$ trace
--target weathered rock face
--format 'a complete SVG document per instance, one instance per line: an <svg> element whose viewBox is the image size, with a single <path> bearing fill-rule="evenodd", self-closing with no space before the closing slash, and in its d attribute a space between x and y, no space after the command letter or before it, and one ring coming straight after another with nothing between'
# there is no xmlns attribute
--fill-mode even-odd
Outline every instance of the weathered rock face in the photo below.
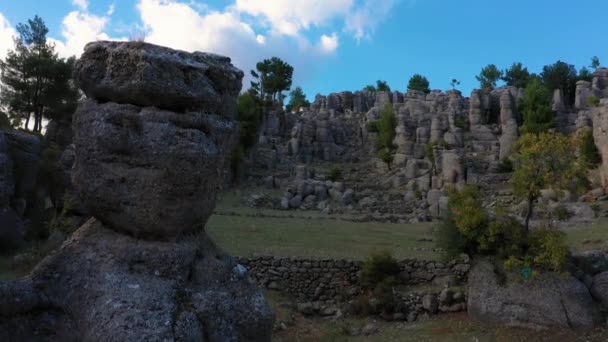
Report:
<svg viewBox="0 0 608 342"><path fill-rule="evenodd" d="M10 200L14 193L15 183L13 169L13 165L8 138L5 132L0 131L0 207L8 207Z"/></svg>
<svg viewBox="0 0 608 342"><path fill-rule="evenodd" d="M160 108L180 111L203 108L218 115L232 117L236 112L236 103L234 99L240 91L243 72L231 65L229 58L217 55L199 52L191 53L169 49L151 44L134 42L117 42L99 41L87 44L84 52L75 67L75 78L79 86L88 97L104 101L133 104L140 106L154 106Z"/></svg>
<svg viewBox="0 0 608 342"><path fill-rule="evenodd" d="M479 320L505 324L513 326L538 327L553 327L591 329L602 324L601 315L587 288L583 283L572 277L564 278L557 274L543 273L538 278L527 282L519 281L510 274L504 285L500 284L495 273L494 267L490 262L480 261L469 271L468 288L468 315Z"/></svg>
<svg viewBox="0 0 608 342"><path fill-rule="evenodd" d="M41 146L40 140L37 136L16 130L14 131L6 132L13 159L13 163L15 170L15 197L21 198L25 198L27 194L34 190L36 183L38 174L40 158Z"/></svg>
<svg viewBox="0 0 608 342"><path fill-rule="evenodd" d="M0 130L0 248L4 251L12 250L23 244L27 229L23 217L28 205L27 199L33 191L37 182L40 156L40 141L38 137L20 131L10 130Z"/></svg>
<svg viewBox="0 0 608 342"><path fill-rule="evenodd" d="M593 279L591 289L591 294L606 308L608 308L608 272L603 272L596 275Z"/></svg>
<svg viewBox="0 0 608 342"><path fill-rule="evenodd" d="M592 116L593 124L593 134L595 143L601 154L602 160L602 164L600 168L601 172L601 178L604 188L608 187L608 103L603 99L599 107L593 108Z"/></svg>
<svg viewBox="0 0 608 342"><path fill-rule="evenodd" d="M200 229L213 210L217 185L221 183L224 160L235 140L236 122L221 116L202 112L177 113L154 108L109 102L101 104L89 98L81 103L74 117L76 159L72 177L75 188L95 216L110 226L139 236L170 237Z"/></svg>
<svg viewBox="0 0 608 342"><path fill-rule="evenodd" d="M235 109L242 73L233 67L228 58L198 53L190 54L143 43L119 43L99 42L88 45L75 74L89 98L81 102L74 118L75 165L72 174L75 188L94 216L55 252L41 262L25 281L0 283L0 340L14 340L13 327L23 327L17 340L31 340L37 331L37 340L88 341L110 340L123 341L270 341L273 319L271 309L245 269L213 244L202 229L214 206L217 189L222 180L225 156L229 154L236 139ZM39 326L50 327L40 333ZM161 84L166 97L159 93Z"/></svg>
<svg viewBox="0 0 608 342"><path fill-rule="evenodd" d="M271 312L262 295L251 282L245 270L230 257L221 253L204 234L171 242L141 241L106 228L98 220L92 219L82 227L54 254L42 262L31 274L31 284L37 291L29 300L30 305L14 305L4 313L13 315L23 310L52 307L67 309L69 320L79 328L65 336L58 336L58 340L72 340L157 341L170 340L187 341L186 336L201 335L210 341L261 341L270 340L271 324ZM192 320L189 324L185 324L188 317Z"/></svg>

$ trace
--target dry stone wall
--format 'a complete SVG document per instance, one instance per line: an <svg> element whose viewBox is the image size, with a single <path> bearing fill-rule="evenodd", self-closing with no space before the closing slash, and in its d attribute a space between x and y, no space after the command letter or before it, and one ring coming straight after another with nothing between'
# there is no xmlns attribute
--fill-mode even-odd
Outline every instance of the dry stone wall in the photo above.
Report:
<svg viewBox="0 0 608 342"><path fill-rule="evenodd" d="M279 290L303 301L336 301L351 298L361 293L360 279L362 262L356 261L328 259L282 258L267 256L269 257L239 258L238 262L248 268L251 274L259 285L270 289ZM401 272L399 278L401 283L412 285L426 284L447 285L451 286L465 282L470 266L469 256L464 256L447 263L409 259L399 261Z"/></svg>

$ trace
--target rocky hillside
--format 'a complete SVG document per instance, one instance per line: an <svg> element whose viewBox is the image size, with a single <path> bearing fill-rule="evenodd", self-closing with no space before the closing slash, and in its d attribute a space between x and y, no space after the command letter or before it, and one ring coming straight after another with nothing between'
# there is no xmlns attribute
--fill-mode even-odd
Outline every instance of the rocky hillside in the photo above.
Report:
<svg viewBox="0 0 608 342"><path fill-rule="evenodd" d="M251 151L249 173L265 178L265 185L285 190L285 196L272 202L276 208L291 209L295 208L334 211L353 211L367 213L399 213L398 207L416 208L402 219L421 221L440 216L445 209L445 186L452 184L475 184L493 196L500 195L493 203L513 204L509 191L500 188L509 178L501 164L509 156L518 137L523 115L518 111L518 103L523 97L523 89L512 87L501 87L488 92L475 89L468 98L455 90L445 92L433 91L428 94L419 91L401 92L372 92L364 91L333 93L326 96L317 95L310 107L298 112L284 113L275 110L265 114L258 145ZM596 143L604 154L604 160L608 162L604 130L608 123L603 122L608 104L608 69L599 67L592 77L592 82L578 81L575 102L571 107L559 89L554 92L552 102L557 130L568 135L586 127L593 127ZM370 123L379 120L382 109L387 105L392 107L397 119L395 140L396 150L390 165L375 156L374 145L377 134L368 128ZM329 170L333 165L342 168L342 184L335 185L329 180ZM304 165L318 171L304 178L297 176L296 165ZM601 100L596 108L588 102L591 95ZM604 195L596 189L594 197ZM354 192L346 196L348 189ZM340 193L332 192L336 187Z"/></svg>

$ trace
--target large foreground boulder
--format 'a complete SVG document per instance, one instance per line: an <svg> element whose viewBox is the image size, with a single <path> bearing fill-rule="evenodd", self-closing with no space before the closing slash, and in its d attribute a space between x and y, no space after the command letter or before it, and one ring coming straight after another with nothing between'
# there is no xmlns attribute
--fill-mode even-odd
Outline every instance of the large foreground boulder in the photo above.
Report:
<svg viewBox="0 0 608 342"><path fill-rule="evenodd" d="M557 327L564 328L591 329L601 324L601 315L586 286L575 278L552 273L543 273L533 280L524 281L519 274L507 274L507 278L503 285L499 281L495 268L490 262L480 261L469 271L468 290L468 307L469 316L478 320L515 326L539 328Z"/></svg>
<svg viewBox="0 0 608 342"><path fill-rule="evenodd" d="M75 330L61 331L59 336L51 329L46 337L61 341L205 341L268 341L272 330L272 313L263 296L248 276L247 271L229 256L218 250L204 233L178 239L174 242L142 241L109 229L96 219L91 219L84 225L58 250L44 260L32 273L27 281L18 282L18 293L0 293L0 314L10 315L0 320L0 341L29 340L25 338L14 338L6 328L10 326L45 324L40 317L21 317L23 311L48 310L63 313L55 318L57 326L76 326ZM12 299L23 293L23 301L16 303ZM202 339L191 339L192 336L202 336ZM6 286L3 292L11 292Z"/></svg>
<svg viewBox="0 0 608 342"><path fill-rule="evenodd" d="M144 43L130 42L115 43L97 42L88 45L76 69L76 76L89 98L81 101L73 120L75 163L71 173L75 190L94 217L78 229L60 248L42 261L27 278L17 281L0 283L0 341L270 341L274 316L262 294L249 277L246 270L213 244L203 229L214 207L216 193L224 178L226 156L230 155L237 136L236 99L243 74L231 65L229 58L200 53L190 54ZM68 153L62 163L69 164L73 157Z"/></svg>

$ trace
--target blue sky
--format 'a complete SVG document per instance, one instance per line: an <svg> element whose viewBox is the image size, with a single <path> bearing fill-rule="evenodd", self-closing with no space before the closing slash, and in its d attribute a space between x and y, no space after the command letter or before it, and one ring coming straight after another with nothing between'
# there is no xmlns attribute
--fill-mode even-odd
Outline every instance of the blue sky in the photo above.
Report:
<svg viewBox="0 0 608 342"><path fill-rule="evenodd" d="M176 0L0 0L0 58L11 45L10 37L14 32L13 27L38 13L50 28L49 37L56 42L58 51L63 55L78 54L87 41L98 39L127 39L144 35L147 41L186 50L201 50L230 55L236 65L248 71L258 60L276 55L295 66L294 85L301 85L310 99L316 94L359 89L379 79L387 80L392 89L404 91L409 77L417 72L427 76L433 89L450 89L449 81L454 77L462 82L460 88L467 96L478 84L474 77L485 64L494 63L502 69L519 60L536 73L545 65L560 59L580 67L588 65L592 56L608 61L608 28L604 22L608 7L607 0L513 0L509 2L481 0L230 0L221 1Z"/></svg>

